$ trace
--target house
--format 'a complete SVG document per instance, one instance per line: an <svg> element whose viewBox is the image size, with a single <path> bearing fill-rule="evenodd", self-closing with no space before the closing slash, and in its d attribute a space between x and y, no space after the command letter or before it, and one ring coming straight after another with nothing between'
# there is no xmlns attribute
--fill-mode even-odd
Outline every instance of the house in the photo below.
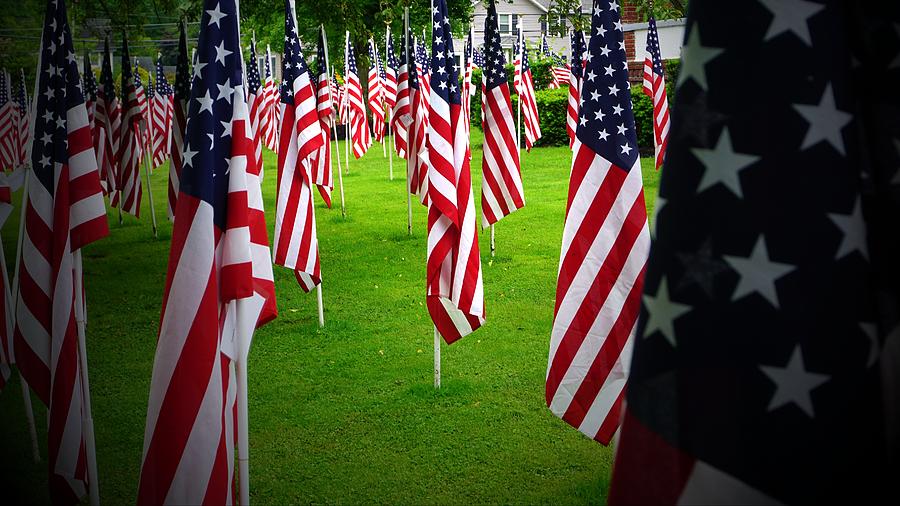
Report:
<svg viewBox="0 0 900 506"><path fill-rule="evenodd" d="M547 18L552 0L498 0L497 4L498 22L501 35L501 45L506 51L508 61L512 61L512 53L516 38L514 27L520 26L524 33L524 37L528 44L537 46L540 42L542 35L546 34L548 44L553 51L570 59L570 46L569 33L571 29L571 23ZM633 3L626 0L620 1L631 80L635 82L642 80L642 67L646 51L647 23L640 20ZM684 34L684 19L658 20L657 24L663 59L679 58ZM484 38L484 26L487 13L485 4L479 0L475 0L473 11L473 39L476 46L482 46ZM590 13L593 4L592 0L583 0L583 13ZM584 35L589 39L589 34Z"/></svg>

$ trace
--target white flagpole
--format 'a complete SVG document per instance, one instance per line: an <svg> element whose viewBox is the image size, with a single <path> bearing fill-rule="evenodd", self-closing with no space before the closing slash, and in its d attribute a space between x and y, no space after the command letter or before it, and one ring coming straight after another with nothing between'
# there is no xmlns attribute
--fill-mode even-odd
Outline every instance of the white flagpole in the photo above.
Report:
<svg viewBox="0 0 900 506"><path fill-rule="evenodd" d="M495 257L495 231L494 224L490 224L490 253L492 258Z"/></svg>
<svg viewBox="0 0 900 506"><path fill-rule="evenodd" d="M318 313L319 327L323 328L325 323L324 318L323 304L322 283L320 282L317 286L317 303Z"/></svg>
<svg viewBox="0 0 900 506"><path fill-rule="evenodd" d="M438 390L441 386L441 337L435 325L434 327L434 387Z"/></svg>
<svg viewBox="0 0 900 506"><path fill-rule="evenodd" d="M242 351L244 347L243 342L246 338L238 323L239 355L238 359L235 363L235 371L237 379L237 387L238 445L239 490L240 506L249 506L249 465L248 394L247 361L246 354Z"/></svg>
<svg viewBox="0 0 900 506"><path fill-rule="evenodd" d="M148 149L147 155L144 159L144 163L147 180L147 191L150 205L153 234L155 238L158 238L158 230L151 184L151 167L152 149ZM148 125L141 125L145 127ZM148 143L147 147L150 147Z"/></svg>
<svg viewBox="0 0 900 506"><path fill-rule="evenodd" d="M74 281L75 302L74 306L78 338L80 365L80 374L82 382L84 435L87 464L90 504L94 506L99 506L99 492L96 453L96 447L92 414L85 335L85 310L83 298L83 271L81 249L74 251Z"/></svg>
<svg viewBox="0 0 900 506"><path fill-rule="evenodd" d="M17 287L21 260L24 232L25 215L28 199L28 168L25 168L21 207L19 227L19 233L17 241L16 256L14 267L15 271L12 286L16 288L12 293L12 303L10 308L13 317L16 316L19 291ZM40 455L33 409L29 387L20 370L20 381L23 397L23 401L32 444L32 456L35 463L40 462ZM3 268L6 269L5 259L3 259ZM15 321L14 317L9 321Z"/></svg>
<svg viewBox="0 0 900 506"><path fill-rule="evenodd" d="M337 139L337 128L333 115L330 121L334 134L335 152L338 165L338 171L339 189L341 201L341 208L342 218L346 218L345 200L344 189L340 156L339 143Z"/></svg>

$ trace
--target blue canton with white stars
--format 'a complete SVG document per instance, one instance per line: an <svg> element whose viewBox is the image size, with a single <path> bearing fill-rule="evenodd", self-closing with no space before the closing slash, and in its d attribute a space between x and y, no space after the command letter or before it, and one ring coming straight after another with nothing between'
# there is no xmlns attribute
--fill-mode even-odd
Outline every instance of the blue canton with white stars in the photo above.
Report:
<svg viewBox="0 0 900 506"><path fill-rule="evenodd" d="M68 147L67 114L70 109L84 103L82 88L66 13L65 2L47 2L45 21L42 36L42 48L38 73L38 81L35 112L34 137L32 148L32 165L35 174L48 193L53 196L55 189L54 184L55 164L68 164Z"/></svg>
<svg viewBox="0 0 900 506"><path fill-rule="evenodd" d="M423 69L423 71L428 72L429 64L429 59L427 51L425 45L424 40L417 45L416 52L416 61Z"/></svg>
<svg viewBox="0 0 900 506"><path fill-rule="evenodd" d="M308 67L304 58L296 26L294 22L292 10L289 1L285 0L285 37L282 70L281 102L287 104L294 105L293 88L293 84L296 79L309 71ZM310 73L310 78L311 82L315 82L313 77Z"/></svg>
<svg viewBox="0 0 900 506"><path fill-rule="evenodd" d="M577 79L583 79L583 60L586 50L583 33L577 30L573 30L571 34L571 71Z"/></svg>
<svg viewBox="0 0 900 506"><path fill-rule="evenodd" d="M404 45L404 52L407 53L400 56L405 60L411 55L413 59L409 61L408 68L408 85L410 89L418 91L420 90L418 78L418 73L415 60L416 55L414 44L414 40L411 34L407 32L406 42Z"/></svg>
<svg viewBox="0 0 900 506"><path fill-rule="evenodd" d="M388 38L387 42L386 55L386 66L392 70L396 72L400 65L395 53L394 46L392 38Z"/></svg>
<svg viewBox="0 0 900 506"><path fill-rule="evenodd" d="M22 71L20 75L19 86L16 93L15 100L20 109L20 113L24 114L27 107L26 98L25 84L25 80L24 71Z"/></svg>
<svg viewBox="0 0 900 506"><path fill-rule="evenodd" d="M583 144L588 146L596 153L623 170L630 170L638 157L637 140L631 104L630 86L628 76L624 36L617 3L595 0L592 12L592 33L586 58L587 64L581 93L582 103L576 135Z"/></svg>
<svg viewBox="0 0 900 506"><path fill-rule="evenodd" d="M439 97L450 104L461 105L461 97L458 84L458 67L455 63L453 46L446 0L436 0L432 9L432 27L431 88Z"/></svg>
<svg viewBox="0 0 900 506"><path fill-rule="evenodd" d="M5 106L9 101L9 97L7 92L6 73L5 71L0 71L0 107Z"/></svg>
<svg viewBox="0 0 900 506"><path fill-rule="evenodd" d="M324 33L320 30L317 48L316 62L317 68L317 72L316 74L318 78L326 78L329 74L328 63L326 56L326 46L324 38Z"/></svg>
<svg viewBox="0 0 900 506"><path fill-rule="evenodd" d="M229 161L231 156L231 132L235 87L242 85L242 66L238 33L237 7L234 0L205 0L190 100L188 107L188 120L186 130L180 191L211 204L214 210L214 222L217 227L224 231L226 224Z"/></svg>
<svg viewBox="0 0 900 506"><path fill-rule="evenodd" d="M87 100L96 101L97 97L98 85L92 70L91 62L88 53L85 53L83 67L84 71L83 80L83 88L85 97Z"/></svg>
<svg viewBox="0 0 900 506"><path fill-rule="evenodd" d="M174 91L175 100L184 101L190 99L190 91L191 80L185 28L183 23L180 30L179 47L179 52L176 67L176 77Z"/></svg>
<svg viewBox="0 0 900 506"><path fill-rule="evenodd" d="M647 49L651 56L654 74L663 75L663 69L661 61L661 55L657 28L656 25L656 19L651 15L648 22L648 42Z"/></svg>
<svg viewBox="0 0 900 506"><path fill-rule="evenodd" d="M252 43L250 47L248 63L247 64L248 94L254 95L258 94L259 88L261 87L261 83L259 71L257 64L257 56L255 43Z"/></svg>
<svg viewBox="0 0 900 506"><path fill-rule="evenodd" d="M483 68L485 63L484 57L481 51L477 47L473 51L473 65L479 68Z"/></svg>
<svg viewBox="0 0 900 506"><path fill-rule="evenodd" d="M162 63L161 57L158 57L156 64L156 92L163 96L171 96L173 91L165 75Z"/></svg>
<svg viewBox="0 0 900 506"><path fill-rule="evenodd" d="M110 101L116 98L116 91L113 82L111 55L109 48L109 38L107 37L104 43L104 55L102 64L99 84L103 93L105 100Z"/></svg>
<svg viewBox="0 0 900 506"><path fill-rule="evenodd" d="M508 77L504 65L503 51L500 40L496 8L494 1L492 0L488 6L484 30L485 36L485 60L483 70L483 74L487 79L486 86L489 90L508 82Z"/></svg>

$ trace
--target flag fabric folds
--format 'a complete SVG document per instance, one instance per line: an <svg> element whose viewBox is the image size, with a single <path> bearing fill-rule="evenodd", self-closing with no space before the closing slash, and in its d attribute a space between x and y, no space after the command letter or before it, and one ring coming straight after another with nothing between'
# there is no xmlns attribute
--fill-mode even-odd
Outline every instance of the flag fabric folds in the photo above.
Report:
<svg viewBox="0 0 900 506"><path fill-rule="evenodd" d="M249 120L253 134L253 143L255 150L256 165L258 168L261 176L263 173L263 166L261 144L262 146L262 135L260 125L264 99L264 92L257 63L256 42L252 41L250 47L249 56L246 64L247 86L247 103L249 111Z"/></svg>
<svg viewBox="0 0 900 506"><path fill-rule="evenodd" d="M525 141L525 147L528 152L541 136L538 108L536 102L535 91L528 58L528 52L525 46L524 31L520 29L516 45L516 54L514 64L514 82L518 96L517 104L521 109L522 120L524 125Z"/></svg>
<svg viewBox="0 0 900 506"><path fill-rule="evenodd" d="M399 63L397 59L389 26L386 30L385 41L385 58L381 73L382 79L384 103L386 107L387 115L387 122L390 126L394 124L393 112L397 101L398 87L398 78L397 71L399 67Z"/></svg>
<svg viewBox="0 0 900 506"><path fill-rule="evenodd" d="M608 445L618 426L640 304L643 275L650 244L634 118L632 112L623 32L617 7L609 8L595 0L586 73L597 78L584 80L582 94L597 98L583 101L573 149L573 159L558 275L554 321L552 330L546 382L546 402L553 413L591 438ZM614 69L612 73L603 72L604 67Z"/></svg>
<svg viewBox="0 0 900 506"><path fill-rule="evenodd" d="M140 206L142 194L141 161L143 156L144 140L141 124L144 121L142 95L136 85L137 81L132 74L127 42L127 36L123 34L122 65L122 116L120 142L118 156L121 165L118 175L119 179L118 185L121 190L120 209L136 217L140 217Z"/></svg>
<svg viewBox="0 0 900 506"><path fill-rule="evenodd" d="M310 71L303 56L297 32L293 0L285 0L285 35L283 69L284 83L281 96L282 124L278 157L278 183L274 246L274 263L294 270L299 284L306 291L310 291L320 283L321 279L312 190L311 166L308 157L323 146L323 137L317 107L316 90L312 82Z"/></svg>
<svg viewBox="0 0 900 506"><path fill-rule="evenodd" d="M345 44L345 62L346 66L345 73L345 96L352 148L354 156L358 159L362 157L371 145L372 141L365 110L363 104L363 96L361 84L358 74L354 49L350 43L348 32Z"/></svg>
<svg viewBox="0 0 900 506"><path fill-rule="evenodd" d="M101 69L100 80L95 109L95 142L98 146L96 155L100 166L101 182L105 183L105 190L110 195L110 206L117 206L120 199L119 170L120 171L118 153L122 126L121 121L121 109L113 82L111 58L111 52L109 48L109 37L104 41L104 55Z"/></svg>
<svg viewBox="0 0 900 506"><path fill-rule="evenodd" d="M11 96L10 76L4 68L0 72L0 169L12 169L17 165L18 155L17 156L19 142L18 135L18 110Z"/></svg>
<svg viewBox="0 0 900 506"><path fill-rule="evenodd" d="M188 109L191 92L191 75L189 71L186 32L183 22L180 28L179 49L176 67L176 78L173 93L173 111L171 133L170 151L171 159L169 166L167 212L169 220L174 221L179 191L180 174L184 163L183 151Z"/></svg>
<svg viewBox="0 0 900 506"><path fill-rule="evenodd" d="M584 55L586 48L583 33L578 30L573 30L571 34L571 71L569 75L569 90L568 94L566 128L570 141L570 147L574 145L577 126L578 125L581 96L581 90L584 72Z"/></svg>
<svg viewBox="0 0 900 506"><path fill-rule="evenodd" d="M271 71L271 62L272 58L270 48L268 44L266 48L264 67L264 77L260 115L260 127L262 131L264 142L266 147L274 152L278 151L278 143L279 125L276 115L280 109L279 104L279 95L278 90L275 85L273 75Z"/></svg>
<svg viewBox="0 0 900 506"><path fill-rule="evenodd" d="M311 180L316 186L327 207L331 208L332 203L333 177L331 166L331 118L333 111L330 79L327 59L325 55L327 44L325 37L324 27L320 27L316 62L318 71L314 77L316 92L316 109L319 116L323 145L311 155L310 160Z"/></svg>
<svg viewBox="0 0 900 506"><path fill-rule="evenodd" d="M409 128L408 139L408 146L409 152L407 164L409 186L408 190L411 194L415 194L423 205L428 206L428 150L427 139L428 129L429 99L419 77L423 74L420 70L421 66L417 63L409 65L409 73L408 84L410 92L410 103L412 123ZM418 42L411 39L406 42L414 45L407 46L411 54L420 54Z"/></svg>
<svg viewBox="0 0 900 506"><path fill-rule="evenodd" d="M27 148L30 144L32 139L31 124L31 115L28 96L26 89L24 70L20 68L20 73L19 84L14 97L17 109L18 128L17 135L18 144L16 151L17 157L15 166L20 167L26 165L27 160ZM89 121L92 121L92 114L89 114Z"/></svg>
<svg viewBox="0 0 900 506"><path fill-rule="evenodd" d="M382 66L374 40L370 38L368 42L369 60L368 82L367 86L368 94L368 107L372 117L372 130L374 142L383 142L384 136L384 96L383 81L381 75L381 70Z"/></svg>
<svg viewBox="0 0 900 506"><path fill-rule="evenodd" d="M653 124L656 168L659 169L662 165L664 159L670 125L669 110L666 89L664 71L662 65L657 27L654 17L650 15L646 47L649 54L644 59L642 92L651 98L653 105Z"/></svg>
<svg viewBox="0 0 900 506"><path fill-rule="evenodd" d="M152 149L152 167L157 167L163 164L170 156L170 144L174 107L172 90L163 70L161 54L157 58L155 74L156 86L151 105L152 113L151 117Z"/></svg>
<svg viewBox="0 0 900 506"><path fill-rule="evenodd" d="M245 97L236 4L231 0L206 0L203 13L184 143L184 155L163 306L148 405L143 457L137 504L231 504L234 464L236 382L233 364L239 352L236 334L245 327L250 329L273 318L274 296L268 252L264 239L265 228L255 229L261 217L254 139ZM232 100L211 100L213 91L228 95Z"/></svg>
<svg viewBox="0 0 900 506"><path fill-rule="evenodd" d="M411 108L409 80L410 64L413 58L407 42L408 34L404 32L401 44L400 60L398 64L397 94L392 114L391 130L394 135L395 148L398 155L404 159L408 158L409 148L409 130L413 120Z"/></svg>
<svg viewBox="0 0 900 506"><path fill-rule="evenodd" d="M47 1L41 41L35 111L35 136L31 153L31 169L27 173L28 195L25 204L24 240L17 285L18 299L14 339L15 360L22 376L48 409L47 423L49 480L51 501L56 504L75 504L85 493L88 482L83 425L84 380L87 374L81 367L76 316L84 310L76 293L76 276L80 271L74 253L109 233L96 161L64 0Z"/></svg>
<svg viewBox="0 0 900 506"><path fill-rule="evenodd" d="M506 72L500 56L502 54L495 1L491 0L488 6L484 29L485 37L485 52L487 59L482 86L482 127L484 134L482 170L482 227L491 226L505 216L524 206L524 193L520 170L519 152L516 146L516 133Z"/></svg>
<svg viewBox="0 0 900 506"><path fill-rule="evenodd" d="M610 504L735 504L896 503L898 376L900 273L897 266L898 180L898 95L873 92L871 76L878 75L878 89L895 89L900 83L899 5L872 10L857 2L731 4L696 0L688 14L682 70L673 103L672 127L656 202L654 244L648 263L642 310L627 389L625 412L612 479ZM853 434L853 444L833 444L840 434ZM780 86L768 86L775 75Z"/></svg>
<svg viewBox="0 0 900 506"><path fill-rule="evenodd" d="M433 9L432 54L431 71L432 77L427 144L429 161L428 178L429 207L428 211L427 306L437 330L447 343L452 343L476 330L484 323L484 298L469 161L469 140L463 121L458 69L453 60L454 51L446 0L435 0Z"/></svg>

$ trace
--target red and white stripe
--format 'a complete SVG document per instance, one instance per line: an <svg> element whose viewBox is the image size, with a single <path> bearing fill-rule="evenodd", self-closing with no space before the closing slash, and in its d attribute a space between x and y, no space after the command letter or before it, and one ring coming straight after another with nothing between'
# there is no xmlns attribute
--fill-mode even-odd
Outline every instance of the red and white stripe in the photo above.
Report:
<svg viewBox="0 0 900 506"><path fill-rule="evenodd" d="M140 206L142 194L141 164L145 139L142 133L141 124L144 119L138 91L134 86L133 82L126 82L123 88L123 114L118 158L121 163L119 186L121 190L121 210L136 217L140 217ZM123 65L127 65L127 60L123 60Z"/></svg>
<svg viewBox="0 0 900 506"><path fill-rule="evenodd" d="M392 113L392 118L391 129L394 134L395 149L397 153L401 158L406 159L409 151L408 145L409 133L409 128L413 121L410 104L410 95L408 66L406 62L400 62L400 66L398 70L398 77L396 101Z"/></svg>
<svg viewBox="0 0 900 506"><path fill-rule="evenodd" d="M110 195L110 204L116 206L118 201L118 176L119 168L118 151L121 132L121 111L118 98L114 95L107 97L105 93L103 84L101 81L97 94L97 102L95 108L94 138L96 143L96 154L99 165L101 180L104 184L105 192ZM108 52L106 58L109 58Z"/></svg>
<svg viewBox="0 0 900 506"><path fill-rule="evenodd" d="M19 141L18 138L18 110L12 96L11 90L10 75L3 68L0 83L3 88L0 93L5 96L5 101L0 108L0 169L12 169L17 165Z"/></svg>
<svg viewBox="0 0 900 506"><path fill-rule="evenodd" d="M555 65L551 67L552 80L549 88L554 89L561 87L564 83L568 83L571 73L568 64L564 66Z"/></svg>
<svg viewBox="0 0 900 506"><path fill-rule="evenodd" d="M323 145L310 156L310 170L312 183L316 186L327 207L332 208L332 192L334 185L331 164L331 132L330 125L333 112L330 81L327 71L318 76L316 99L316 107L320 122Z"/></svg>
<svg viewBox="0 0 900 506"><path fill-rule="evenodd" d="M517 89L519 106L521 110L524 128L525 138L525 147L528 152L542 135L541 131L533 81L531 71L522 72L521 57L515 61L515 74L517 78ZM521 47L524 49L524 42Z"/></svg>
<svg viewBox="0 0 900 506"><path fill-rule="evenodd" d="M17 138L18 142L17 151L17 160L16 167L21 167L26 165L28 148L32 141L31 123L29 101L26 90L24 98L25 104L23 109L17 102L17 111L18 127ZM24 70L20 69L20 77L23 90L25 81ZM89 109L89 125L93 127L93 111Z"/></svg>
<svg viewBox="0 0 900 506"><path fill-rule="evenodd" d="M348 67L346 74L346 89L347 115L349 122L352 143L353 155L358 159L364 155L372 143L371 135L369 129L366 113L363 103L363 97L361 83L357 73ZM346 48L351 49L349 45L349 31L347 37Z"/></svg>
<svg viewBox="0 0 900 506"><path fill-rule="evenodd" d="M173 119L171 133L171 159L169 168L168 189L168 204L167 209L169 220L174 221L175 213L179 191L180 176L183 165L183 140L186 127L187 107L187 100L180 100L173 97Z"/></svg>
<svg viewBox="0 0 900 506"><path fill-rule="evenodd" d="M621 408L639 312L643 275L650 245L639 157L629 171L618 167L598 155L576 138L557 286L555 314L551 340L546 386L546 401L552 412L593 439L608 444L618 426Z"/></svg>
<svg viewBox="0 0 900 506"><path fill-rule="evenodd" d="M574 72L569 71L569 84L566 119L566 129L570 142L570 149L574 144L580 109L581 81Z"/></svg>
<svg viewBox="0 0 900 506"><path fill-rule="evenodd" d="M489 89L482 83L482 124L484 135L482 173L482 226L486 228L525 205L523 185L521 176L519 153L516 144L516 132L509 92L508 84L505 82Z"/></svg>
<svg viewBox="0 0 900 506"><path fill-rule="evenodd" d="M280 126L276 116L279 109L279 94L271 72L271 53L270 46L267 45L265 56L267 61L264 66L265 72L262 95L262 103L260 113L260 128L263 134L264 145L269 149L277 152L278 146L278 137Z"/></svg>
<svg viewBox="0 0 900 506"><path fill-rule="evenodd" d="M48 407L47 425L51 499L55 503L73 501L84 495L86 483L86 458L83 434L83 376L87 372L81 370L75 314L85 309L76 305L74 252L108 234L105 208L86 110L82 102L65 112L68 163L55 163L27 171L28 187L23 234L21 263L18 275L16 320L13 340L16 363L23 377L35 393ZM37 172L51 171L52 190L47 188Z"/></svg>
<svg viewBox="0 0 900 506"><path fill-rule="evenodd" d="M651 98L653 105L653 121L655 156L655 166L657 170L661 168L664 160L670 126L670 117L664 75L654 72L652 59L648 56L644 62L642 92Z"/></svg>
<svg viewBox="0 0 900 506"><path fill-rule="evenodd" d="M368 91L368 107L372 117L372 133L375 142L383 142L385 129L384 114L384 93L382 80L379 74L379 67L381 63L378 60L378 56L374 42L371 38L369 41L370 55L370 63L368 73L367 89Z"/></svg>
<svg viewBox="0 0 900 506"><path fill-rule="evenodd" d="M157 167L161 165L169 158L171 137L172 133L172 122L174 106L174 100L172 96L156 93L152 99L151 108L151 125L153 157L153 167Z"/></svg>

